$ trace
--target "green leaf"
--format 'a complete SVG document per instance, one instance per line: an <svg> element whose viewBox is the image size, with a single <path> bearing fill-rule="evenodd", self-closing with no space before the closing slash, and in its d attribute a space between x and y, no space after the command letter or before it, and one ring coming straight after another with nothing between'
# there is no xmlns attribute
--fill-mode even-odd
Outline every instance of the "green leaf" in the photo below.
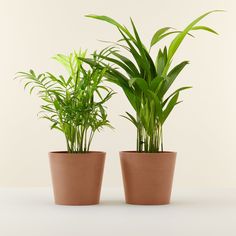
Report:
<svg viewBox="0 0 236 236"><path fill-rule="evenodd" d="M137 78L138 77L133 77L135 78L131 78L128 83L130 87L132 87Z"/></svg>
<svg viewBox="0 0 236 236"><path fill-rule="evenodd" d="M111 24L115 26L122 31L129 37L131 38L129 39L133 39L133 37L131 33L123 26L120 24L115 20L107 16L102 15L88 14L90 15L85 15L86 17L93 18L95 19L104 21Z"/></svg>
<svg viewBox="0 0 236 236"><path fill-rule="evenodd" d="M69 61L67 56L62 54L58 54L53 57L51 58L55 60L65 67L66 70L70 73L72 72L71 69Z"/></svg>
<svg viewBox="0 0 236 236"><path fill-rule="evenodd" d="M143 59L131 43L125 35L120 31L120 32L122 35L124 39L129 47L129 50L133 57L137 63L138 67L139 65L140 72L144 71L149 69L146 64L143 60Z"/></svg>
<svg viewBox="0 0 236 236"><path fill-rule="evenodd" d="M128 99L128 100L134 109L135 110L137 110L137 103L136 105L137 97L136 98L135 94L132 88L129 87L124 85L123 83L122 85L120 85L122 88L125 94Z"/></svg>
<svg viewBox="0 0 236 236"><path fill-rule="evenodd" d="M130 19L135 36L136 40L137 41L133 40L133 41L136 45L137 46L141 56L142 56L142 58L145 62L147 66L148 69L147 57L146 59L145 49L144 45L143 45L138 33L135 25L131 17Z"/></svg>
<svg viewBox="0 0 236 236"><path fill-rule="evenodd" d="M181 91L192 88L191 86L185 86L187 87L182 87L178 89L169 95L164 101L162 105L164 107L170 98L173 97L173 96Z"/></svg>
<svg viewBox="0 0 236 236"><path fill-rule="evenodd" d="M163 114L161 102L156 94L150 90L148 90L148 94L151 96L151 100L155 101L155 105L157 112L159 121L162 123L163 118Z"/></svg>
<svg viewBox="0 0 236 236"><path fill-rule="evenodd" d="M165 82L164 82L160 92L159 95L161 97L163 97L175 80L180 73L187 64L189 64L189 62L187 61L183 61L172 69L167 76Z"/></svg>
<svg viewBox="0 0 236 236"><path fill-rule="evenodd" d="M165 121L173 109L177 103L178 97L179 97L179 93L176 93L171 99L168 104L166 108L163 112L163 116L162 123L163 125Z"/></svg>
<svg viewBox="0 0 236 236"><path fill-rule="evenodd" d="M191 29L192 30L204 30L212 33L218 35L218 33L216 31L209 27L205 26L196 26Z"/></svg>
<svg viewBox="0 0 236 236"><path fill-rule="evenodd" d="M125 70L128 75L133 75L133 72L130 68L120 61L110 57L106 56L100 55L100 58L102 58L110 62L112 62L119 66L123 69Z"/></svg>
<svg viewBox="0 0 236 236"><path fill-rule="evenodd" d="M161 76L166 65L167 61L167 48L165 47L163 51L163 53L161 49L159 50L156 61L156 67L157 75L160 76Z"/></svg>
<svg viewBox="0 0 236 236"><path fill-rule="evenodd" d="M150 45L150 47L151 47L157 43L157 42L161 40L161 36L167 31L172 28L170 27L165 27L163 28L162 28L156 31L152 38Z"/></svg>
<svg viewBox="0 0 236 236"><path fill-rule="evenodd" d="M161 77L158 76L153 79L152 80L149 87L155 94L157 90L160 85L164 79L165 78Z"/></svg>
<svg viewBox="0 0 236 236"><path fill-rule="evenodd" d="M145 65L145 69L147 70L145 72L148 76L153 77L151 76L155 77L156 75L156 71L155 66L152 59L147 51L140 38L135 25L132 19L131 20L130 18L133 29L135 35L136 41L134 39L133 42L134 42L136 46L139 50L142 60Z"/></svg>
<svg viewBox="0 0 236 236"><path fill-rule="evenodd" d="M130 68L135 76L138 76L139 75L139 71L138 70L132 61L130 60L126 57L116 52L112 52L112 54L121 60Z"/></svg>
<svg viewBox="0 0 236 236"><path fill-rule="evenodd" d="M168 60L170 61L173 56L180 45L185 37L192 28L200 21L208 15L215 12L219 12L222 10L212 10L214 11L210 11L202 15L190 23L182 32L177 35L171 43L168 50Z"/></svg>
<svg viewBox="0 0 236 236"><path fill-rule="evenodd" d="M146 81L142 78L131 78L133 79L129 80L129 85L132 86L136 84L138 85L139 89L140 89L145 93L146 93L148 89L148 85Z"/></svg>
<svg viewBox="0 0 236 236"><path fill-rule="evenodd" d="M137 127L138 127L138 124L135 118L136 117L133 117L130 113L126 112L127 116L121 115L122 117L127 119Z"/></svg>
<svg viewBox="0 0 236 236"><path fill-rule="evenodd" d="M155 43L155 44L152 45L150 45L150 50L152 46L153 46L158 42L162 40L164 38L170 35L175 34L183 32L181 31L176 30L174 31L168 32L161 35L160 35L158 39ZM188 33L187 35L192 36L190 37L194 37L192 34Z"/></svg>

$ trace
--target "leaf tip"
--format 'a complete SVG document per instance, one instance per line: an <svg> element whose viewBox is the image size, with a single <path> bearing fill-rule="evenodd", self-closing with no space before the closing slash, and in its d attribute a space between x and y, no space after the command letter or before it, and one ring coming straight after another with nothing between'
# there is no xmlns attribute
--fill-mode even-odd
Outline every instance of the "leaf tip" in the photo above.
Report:
<svg viewBox="0 0 236 236"><path fill-rule="evenodd" d="M91 18L95 16L94 14L87 14L83 16L90 18L89 17Z"/></svg>

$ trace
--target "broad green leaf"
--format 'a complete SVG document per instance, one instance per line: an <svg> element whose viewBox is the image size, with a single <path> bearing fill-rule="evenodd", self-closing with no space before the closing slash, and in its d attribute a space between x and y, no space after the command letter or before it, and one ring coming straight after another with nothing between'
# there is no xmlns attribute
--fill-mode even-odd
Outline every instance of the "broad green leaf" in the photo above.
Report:
<svg viewBox="0 0 236 236"><path fill-rule="evenodd" d="M165 78L161 77L158 76L153 79L152 80L149 87L154 93L158 93L157 92L162 83L164 79Z"/></svg>
<svg viewBox="0 0 236 236"><path fill-rule="evenodd" d="M142 78L133 78L129 81L129 85L132 86L136 84L138 85L139 89L140 89L145 93L146 93L148 89L148 85L146 81Z"/></svg>
<svg viewBox="0 0 236 236"><path fill-rule="evenodd" d="M183 61L172 69L167 76L165 82L164 82L160 92L159 95L161 97L163 97L175 80L179 74L188 63L189 65L189 62L187 61Z"/></svg>
<svg viewBox="0 0 236 236"><path fill-rule="evenodd" d="M163 53L161 49L159 50L156 60L156 67L157 75L160 77L162 74L167 62L167 48L165 47L163 51Z"/></svg>
<svg viewBox="0 0 236 236"><path fill-rule="evenodd" d="M152 99L155 103L156 108L158 116L158 118L160 121L161 123L163 119L163 114L161 102L156 94L150 90L147 91L150 96L151 96L151 101Z"/></svg>
<svg viewBox="0 0 236 236"><path fill-rule="evenodd" d="M137 78L138 77L133 77L135 78L131 78L128 83L130 87L132 87Z"/></svg>

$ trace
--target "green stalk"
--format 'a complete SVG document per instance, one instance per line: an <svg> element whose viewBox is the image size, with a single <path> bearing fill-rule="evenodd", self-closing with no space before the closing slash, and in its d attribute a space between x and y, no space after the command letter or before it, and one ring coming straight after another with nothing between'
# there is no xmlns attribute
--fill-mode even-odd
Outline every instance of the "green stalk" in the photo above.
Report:
<svg viewBox="0 0 236 236"><path fill-rule="evenodd" d="M90 147L94 134L94 132L92 132L92 129L90 132L88 145L88 149L89 151Z"/></svg>
<svg viewBox="0 0 236 236"><path fill-rule="evenodd" d="M163 138L163 126L161 124L161 151L162 153L164 149L163 145L164 147Z"/></svg>

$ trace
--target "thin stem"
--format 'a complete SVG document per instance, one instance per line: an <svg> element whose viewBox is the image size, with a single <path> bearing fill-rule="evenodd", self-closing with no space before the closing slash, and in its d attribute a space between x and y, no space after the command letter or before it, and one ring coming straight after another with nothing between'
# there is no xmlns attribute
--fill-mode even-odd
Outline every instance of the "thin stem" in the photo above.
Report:
<svg viewBox="0 0 236 236"><path fill-rule="evenodd" d="M90 132L88 146L88 152L90 150L90 146L94 135L94 132L91 130Z"/></svg>
<svg viewBox="0 0 236 236"><path fill-rule="evenodd" d="M163 126L161 124L161 151L162 153L164 149L163 145L164 147L163 140Z"/></svg>

